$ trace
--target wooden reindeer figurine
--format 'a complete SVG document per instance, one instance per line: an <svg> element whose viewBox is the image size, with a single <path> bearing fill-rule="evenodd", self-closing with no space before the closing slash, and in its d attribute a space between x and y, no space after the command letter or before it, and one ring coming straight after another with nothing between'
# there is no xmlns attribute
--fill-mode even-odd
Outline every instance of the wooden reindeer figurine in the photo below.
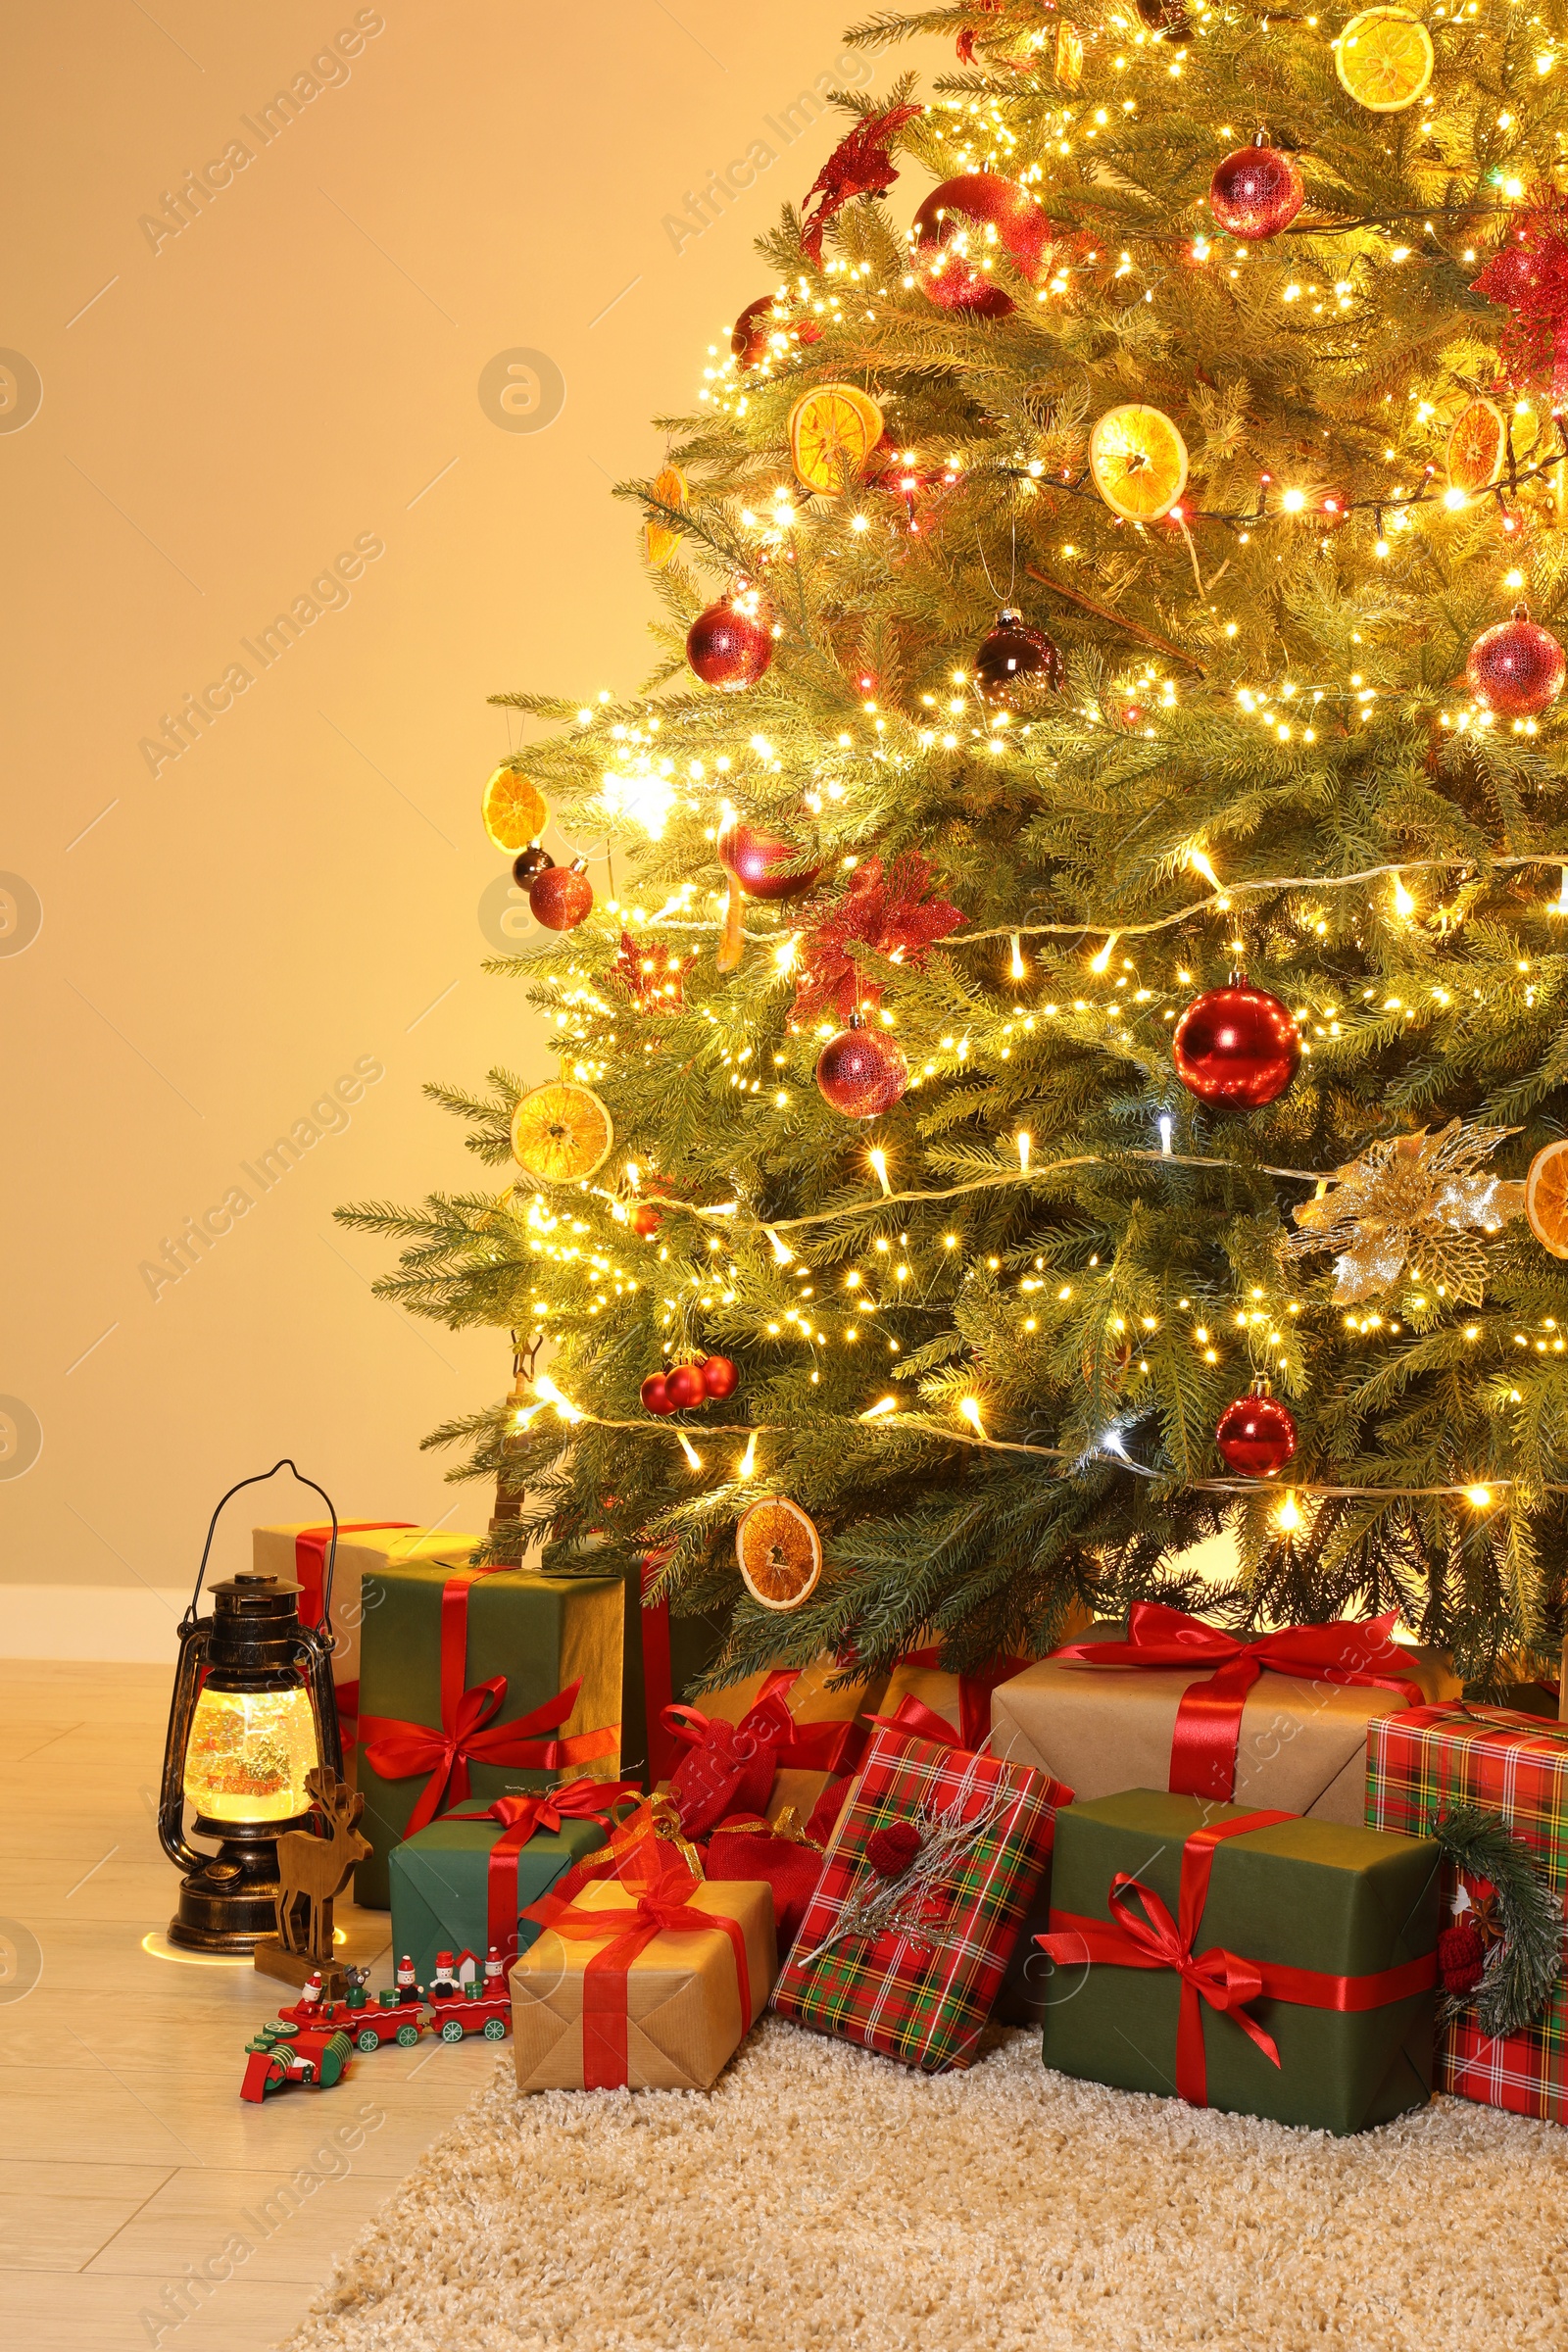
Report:
<svg viewBox="0 0 1568 2352"><path fill-rule="evenodd" d="M315 1970L320 1970L325 1997L334 1999L347 1984L346 1973L334 1963L333 1904L344 1890L358 1862L370 1854L370 1845L356 1830L366 1801L328 1767L316 1767L308 1774L306 1786L327 1829L323 1837L307 1830L289 1830L277 1838L279 1887L276 1899L277 1936L257 1944L255 1957L258 1970L303 1984Z"/></svg>

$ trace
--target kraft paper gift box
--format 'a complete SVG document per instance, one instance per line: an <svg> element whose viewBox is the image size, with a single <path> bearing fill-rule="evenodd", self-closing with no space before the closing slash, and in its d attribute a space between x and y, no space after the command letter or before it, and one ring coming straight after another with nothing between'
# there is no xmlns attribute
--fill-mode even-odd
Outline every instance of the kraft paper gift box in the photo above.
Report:
<svg viewBox="0 0 1568 2352"><path fill-rule="evenodd" d="M361 1665L364 1576L391 1559L461 1558L475 1548L479 1539L459 1533L436 1534L406 1522L340 1522L330 1594L333 1635L332 1674L338 1701L347 1771L352 1779ZM300 1621L314 1627L321 1622L326 1565L332 1533L329 1521L260 1525L251 1532L255 1572L301 1585Z"/></svg>
<svg viewBox="0 0 1568 2352"><path fill-rule="evenodd" d="M1376 2126L1428 2102L1433 2077L1440 1854L1436 1842L1158 1791L1133 1790L1065 1808L1057 1815L1049 1950L1055 1967L1044 2020L1044 2064L1077 2078L1343 2134Z"/></svg>
<svg viewBox="0 0 1568 2352"><path fill-rule="evenodd" d="M765 1883L697 1881L677 1870L628 1885L616 1878L589 1881L564 1899L550 1894L536 1909L543 1931L512 1969L514 2060L519 2090L612 2088L710 2089L764 2005L777 1970L771 1894Z"/></svg>
<svg viewBox="0 0 1568 2352"><path fill-rule="evenodd" d="M519 1568L485 1572L467 1566L466 1542L447 1558L385 1563L366 1575L358 1785L367 1799L360 1827L373 1850L355 1875L355 1899L364 1906L388 1907L388 1858L394 1845L439 1814L520 1791L547 1789L560 1774L612 1781L618 1769L625 1592L622 1577L559 1576Z"/></svg>
<svg viewBox="0 0 1568 2352"><path fill-rule="evenodd" d="M1055 1776L1085 1802L1134 1787L1169 1788L1359 1827L1363 1816L1368 1721L1460 1690L1445 1653L1394 1643L1391 1619L1286 1629L1254 1640L1241 1639L1156 1603L1139 1603L1131 1613L1125 1644L1114 1627L1095 1628L1097 1639L1068 1648L1119 1655L1119 1663L1073 1662L1063 1650L1031 1665L992 1693L992 1751Z"/></svg>
<svg viewBox="0 0 1568 2352"><path fill-rule="evenodd" d="M1375 1722L1369 1729L1366 1820L1378 1829L1420 1837L1447 1808L1472 1805L1501 1818L1559 1902L1568 1892L1568 1725L1508 1709L1432 1707ZM1472 2002L1439 2031L1438 2088L1526 2116L1568 2125L1568 1979L1565 1975L1537 2023L1516 2034L1492 2039L1481 2033ZM1447 1924L1458 1889L1451 1869L1444 1867L1444 1924Z"/></svg>

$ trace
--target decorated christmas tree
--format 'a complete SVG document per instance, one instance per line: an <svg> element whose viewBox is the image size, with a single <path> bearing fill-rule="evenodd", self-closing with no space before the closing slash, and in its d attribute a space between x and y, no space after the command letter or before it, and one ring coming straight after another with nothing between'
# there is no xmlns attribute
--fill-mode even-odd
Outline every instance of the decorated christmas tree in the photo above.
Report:
<svg viewBox="0 0 1568 2352"><path fill-rule="evenodd" d="M498 695L534 729L486 793L486 822L557 941L511 963L562 1056L559 1081L430 1093L466 1120L488 1178L469 1194L343 1213L408 1245L382 1291L416 1312L513 1334L513 1393L433 1434L518 1501L496 1550L542 1541L547 1565L652 1559L676 1611L724 1614L723 1674L833 1650L851 1671L937 1639L955 1665L1045 1647L1074 1611L1161 1596L1249 1623L1394 1609L1484 1685L1554 1656L1562 1638L1568 1429L1568 823L1562 709L1568 365L1565 14L1502 0L1278 18L1242 5L971 3L860 25L852 42L956 35L956 67L930 94L844 100L848 133L805 204L760 244L766 270L652 477L620 488L639 513L660 654L639 692ZM613 899L537 845L552 812L615 851ZM1180 1555L1228 1527L1238 1576L1200 1587Z"/></svg>

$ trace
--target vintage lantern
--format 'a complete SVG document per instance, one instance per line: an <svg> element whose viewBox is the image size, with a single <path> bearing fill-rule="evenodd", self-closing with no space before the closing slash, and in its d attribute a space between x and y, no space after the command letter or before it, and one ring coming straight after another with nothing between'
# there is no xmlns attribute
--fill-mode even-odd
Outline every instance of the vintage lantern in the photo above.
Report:
<svg viewBox="0 0 1568 2352"><path fill-rule="evenodd" d="M304 1826L312 1804L305 1776L320 1764L342 1775L342 1746L330 1667L333 1642L330 1602L337 1531L336 1510L323 1491L287 1460L229 1489L213 1514L190 1606L179 1626L179 1654L166 1743L158 1830L165 1852L184 1871L178 1908L167 1934L172 1944L241 1958L275 1928L274 1901L278 1888L276 1840L282 1831ZM320 1625L303 1626L298 1613L299 1586L276 1577L243 1571L212 1588L213 1615L198 1619L196 1611L219 1516L231 1495L285 1469L322 1497L332 1520L332 1538L324 1570ZM193 1808L190 1836L220 1840L213 1854L191 1844L183 1827L185 1804Z"/></svg>

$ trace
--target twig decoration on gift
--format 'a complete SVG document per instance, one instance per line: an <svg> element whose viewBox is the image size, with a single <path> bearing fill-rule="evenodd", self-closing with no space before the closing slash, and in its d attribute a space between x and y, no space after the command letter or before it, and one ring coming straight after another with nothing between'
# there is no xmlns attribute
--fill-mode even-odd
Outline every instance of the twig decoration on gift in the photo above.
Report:
<svg viewBox="0 0 1568 2352"><path fill-rule="evenodd" d="M1470 1911L1480 1909L1472 1900L1455 1924L1439 1938L1438 1955L1446 1994L1439 2023L1450 2024L1473 2004L1477 2027L1490 2039L1503 2039L1538 2023L1562 1974L1563 1904L1542 1878L1528 1851L1500 1817L1473 1805L1453 1805L1432 1823L1431 1830L1457 1875L1487 1882L1496 1890L1497 1928L1489 1940L1471 1924Z"/></svg>
<svg viewBox="0 0 1568 2352"><path fill-rule="evenodd" d="M854 1887L831 1933L798 1963L809 1967L843 1940L899 1933L916 1941L940 1942L941 1936L925 1935L927 1909L958 1866L965 1862L1017 1799L1017 1791L1004 1785L997 1787L972 1821L960 1819L969 1792L967 1784L945 1812L937 1813L923 1802L908 1827L920 1840L907 1865L896 1876L883 1876L867 1856L867 1879Z"/></svg>

